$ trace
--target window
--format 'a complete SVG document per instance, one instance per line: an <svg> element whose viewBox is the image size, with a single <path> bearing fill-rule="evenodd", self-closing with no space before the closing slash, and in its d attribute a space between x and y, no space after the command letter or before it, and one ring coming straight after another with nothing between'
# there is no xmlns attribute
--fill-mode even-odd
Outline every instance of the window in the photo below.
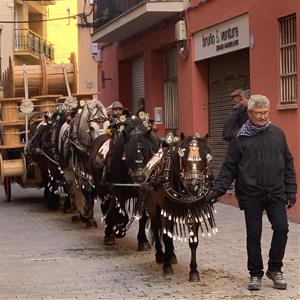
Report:
<svg viewBox="0 0 300 300"><path fill-rule="evenodd" d="M178 129L178 94L177 85L178 87L177 80L177 66L176 59L177 55L176 48L170 48L165 51L164 56L164 89L165 111L165 125L166 129Z"/></svg>
<svg viewBox="0 0 300 300"><path fill-rule="evenodd" d="M281 100L281 104L292 103L297 102L297 63L296 28L296 14L279 20L280 24L280 84Z"/></svg>

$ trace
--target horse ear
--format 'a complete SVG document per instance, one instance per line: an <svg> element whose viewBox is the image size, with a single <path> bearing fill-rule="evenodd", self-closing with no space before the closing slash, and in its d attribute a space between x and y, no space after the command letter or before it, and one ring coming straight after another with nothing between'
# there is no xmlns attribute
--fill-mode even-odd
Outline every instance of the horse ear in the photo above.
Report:
<svg viewBox="0 0 300 300"><path fill-rule="evenodd" d="M204 137L204 138L206 141L207 142L208 142L209 136L208 132Z"/></svg>
<svg viewBox="0 0 300 300"><path fill-rule="evenodd" d="M184 140L185 139L185 135L182 131L180 134L180 140Z"/></svg>

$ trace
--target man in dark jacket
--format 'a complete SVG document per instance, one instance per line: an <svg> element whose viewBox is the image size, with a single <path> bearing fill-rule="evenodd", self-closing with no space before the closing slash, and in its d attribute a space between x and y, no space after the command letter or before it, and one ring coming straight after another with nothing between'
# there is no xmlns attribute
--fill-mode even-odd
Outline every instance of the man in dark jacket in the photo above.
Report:
<svg viewBox="0 0 300 300"><path fill-rule="evenodd" d="M262 216L264 209L272 226L273 236L269 254L268 269L266 273L267 277L273 280L274 287L278 289L287 289L287 284L283 278L281 270L287 240L288 226L286 207L290 208L295 204L297 187L293 159L288 147L284 133L281 129L271 124L269 120L269 111L270 105L267 97L260 95L252 95L248 103L248 111L249 119L238 132L229 145L227 155L220 171L215 181L213 189L207 196L207 201L211 203L215 202L219 196L223 195L230 186L234 179L236 180L235 191L241 209L244 210L246 223L247 237L248 268L250 275L249 290L259 290L261 286L261 279L264 273L261 252Z"/></svg>
<svg viewBox="0 0 300 300"><path fill-rule="evenodd" d="M223 132L223 139L229 142L230 142L234 135L242 126L248 119L247 107L249 96L250 98L250 90L248 90L236 89L231 95L234 106L232 111L225 123L224 125Z"/></svg>

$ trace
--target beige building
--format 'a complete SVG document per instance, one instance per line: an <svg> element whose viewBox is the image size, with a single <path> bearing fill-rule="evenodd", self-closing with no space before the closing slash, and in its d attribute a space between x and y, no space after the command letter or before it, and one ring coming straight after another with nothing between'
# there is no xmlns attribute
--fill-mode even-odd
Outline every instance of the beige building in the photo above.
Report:
<svg viewBox="0 0 300 300"><path fill-rule="evenodd" d="M14 24L0 23L0 79L1 77L2 71L6 69L8 65L8 58L9 56L13 57L13 40ZM0 2L0 21L10 21L14 19L14 4L12 0L3 0L1 1Z"/></svg>
<svg viewBox="0 0 300 300"><path fill-rule="evenodd" d="M39 54L44 54L51 62L54 58L54 47L47 39L47 22L43 22L42 20L47 19L47 6L55 4L56 0L50 1L34 1L14 0L14 20L18 22L14 26L14 60L16 65L25 64L39 64ZM21 21L29 21L23 23Z"/></svg>
<svg viewBox="0 0 300 300"><path fill-rule="evenodd" d="M86 24L82 22L80 18L78 18L78 79L79 93L98 93L98 81L97 77L99 61L101 60L101 53L99 49L98 51L97 43L93 44L91 42L91 35L93 28ZM84 1L80 0L77 0L78 13L82 13L84 8ZM92 24L93 20L93 14L90 14L87 18L88 23ZM85 12L87 15L92 7L90 5L86 5ZM102 98L98 96L100 100Z"/></svg>

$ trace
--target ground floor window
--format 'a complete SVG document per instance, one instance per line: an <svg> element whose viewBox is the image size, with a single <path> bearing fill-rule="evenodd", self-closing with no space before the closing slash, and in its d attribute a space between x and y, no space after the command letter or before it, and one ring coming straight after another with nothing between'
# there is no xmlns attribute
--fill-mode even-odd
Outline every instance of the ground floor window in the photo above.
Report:
<svg viewBox="0 0 300 300"><path fill-rule="evenodd" d="M280 78L281 104L292 103L297 102L297 52L296 37L297 39L296 30L296 15L293 15L279 20L280 26Z"/></svg>

